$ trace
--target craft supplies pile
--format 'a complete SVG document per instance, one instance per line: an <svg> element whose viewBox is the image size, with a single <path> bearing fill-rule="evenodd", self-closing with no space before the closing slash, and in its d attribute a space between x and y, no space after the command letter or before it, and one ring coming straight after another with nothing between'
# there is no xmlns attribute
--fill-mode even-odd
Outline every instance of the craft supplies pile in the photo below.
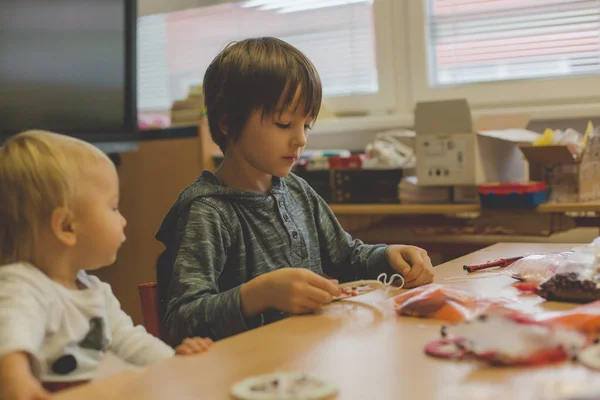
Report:
<svg viewBox="0 0 600 400"><path fill-rule="evenodd" d="M465 266L465 279L478 279L495 274L507 275L515 280L514 286L518 289L519 296L506 298L477 296L466 291L443 284L432 284L408 291L383 301L378 306L388 310L392 309L399 316L436 319L447 323L440 331L440 338L429 343L424 350L427 355L441 358L482 361L489 365L536 365L568 361L577 362L594 369L600 369L600 310L600 237L588 245L561 253L533 254L492 261L476 266ZM587 303L568 310L549 311L539 304L524 308L521 296L540 296L548 301Z"/></svg>

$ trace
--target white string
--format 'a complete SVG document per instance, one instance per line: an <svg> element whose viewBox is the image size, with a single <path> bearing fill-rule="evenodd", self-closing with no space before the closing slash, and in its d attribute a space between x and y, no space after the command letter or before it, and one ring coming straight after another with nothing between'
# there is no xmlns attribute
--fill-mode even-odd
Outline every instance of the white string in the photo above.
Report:
<svg viewBox="0 0 600 400"><path fill-rule="evenodd" d="M392 274L388 280L388 276L386 273L382 273L377 277L377 281L386 286L392 286L392 284L396 279L400 279L402 281L400 285L389 288L391 290L397 290L403 288L405 281L402 275L396 274Z"/></svg>
<svg viewBox="0 0 600 400"><path fill-rule="evenodd" d="M398 274L392 274L388 279L388 275L385 273L381 273L376 280L364 280L346 283L343 285L346 287L351 284L355 286L367 285L371 285L372 288L374 285L378 285L383 286L385 291L394 291L402 289L405 284L405 280L403 276ZM334 298L334 302L348 300L353 298L356 296L346 297ZM402 283L398 286L392 284L396 279L400 279Z"/></svg>

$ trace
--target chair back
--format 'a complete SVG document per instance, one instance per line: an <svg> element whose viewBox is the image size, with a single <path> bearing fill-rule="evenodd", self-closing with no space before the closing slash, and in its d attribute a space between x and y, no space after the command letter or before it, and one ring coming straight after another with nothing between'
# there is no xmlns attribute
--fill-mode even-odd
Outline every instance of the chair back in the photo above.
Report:
<svg viewBox="0 0 600 400"><path fill-rule="evenodd" d="M151 334L160 339L161 338L160 329L159 302L156 282L150 282L137 285L142 310L143 324L146 330Z"/></svg>

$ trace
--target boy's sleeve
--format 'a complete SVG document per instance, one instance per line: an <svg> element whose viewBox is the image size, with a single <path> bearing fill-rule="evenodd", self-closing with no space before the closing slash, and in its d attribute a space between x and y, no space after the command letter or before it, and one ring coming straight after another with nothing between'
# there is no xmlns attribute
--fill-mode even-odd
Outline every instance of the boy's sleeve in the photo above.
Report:
<svg viewBox="0 0 600 400"><path fill-rule="evenodd" d="M389 266L385 253L388 245L382 244L372 245L364 244L361 240L352 238L342 227L327 203L307 183L303 182L314 207L314 216L316 223L324 272L343 281L349 281L359 279L376 279L378 275L384 272L388 274L394 273Z"/></svg>
<svg viewBox="0 0 600 400"><path fill-rule="evenodd" d="M44 295L20 280L0 275L0 358L15 352L25 352L31 356L34 375L39 376L41 369L39 354L46 332L47 318L48 314L47 309L48 300Z"/></svg>
<svg viewBox="0 0 600 400"><path fill-rule="evenodd" d="M135 326L129 316L122 310L119 302L112 292L108 284L103 283L107 299L107 314L112 336L112 341L110 346L110 350L123 360L134 365L143 366L149 365L155 362L170 358L174 355L174 350L163 342L150 334L141 326Z"/></svg>
<svg viewBox="0 0 600 400"><path fill-rule="evenodd" d="M166 297L166 309L163 321L163 331L169 344L176 345L186 338L195 336L208 337L216 340L243 332L252 327L260 325L261 317L247 321L243 315L241 307L240 286L221 292L218 285L218 280L224 268L231 243L230 230L219 212L212 206L199 200L191 204L187 220L170 245L175 251L171 275Z"/></svg>

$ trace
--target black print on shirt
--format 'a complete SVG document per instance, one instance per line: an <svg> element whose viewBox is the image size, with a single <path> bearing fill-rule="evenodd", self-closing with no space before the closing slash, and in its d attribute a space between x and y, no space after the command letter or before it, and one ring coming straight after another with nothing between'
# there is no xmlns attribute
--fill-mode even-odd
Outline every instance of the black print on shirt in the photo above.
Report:
<svg viewBox="0 0 600 400"><path fill-rule="evenodd" d="M78 343L81 348L102 351L108 347L108 340L104 334L104 319L97 317L90 319L89 324L90 328L83 340ZM78 364L76 358L71 354L65 354L52 362L50 367L53 372L58 375L66 375L71 373L77 369Z"/></svg>
<svg viewBox="0 0 600 400"><path fill-rule="evenodd" d="M51 369L55 374L60 375L66 375L74 371L77 367L77 361L73 355L68 354L59 358L52 363Z"/></svg>
<svg viewBox="0 0 600 400"><path fill-rule="evenodd" d="M79 346L83 348L101 351L108 347L108 340L104 334L104 320L99 317L95 317L90 320L90 328L87 334L81 342L79 342Z"/></svg>

